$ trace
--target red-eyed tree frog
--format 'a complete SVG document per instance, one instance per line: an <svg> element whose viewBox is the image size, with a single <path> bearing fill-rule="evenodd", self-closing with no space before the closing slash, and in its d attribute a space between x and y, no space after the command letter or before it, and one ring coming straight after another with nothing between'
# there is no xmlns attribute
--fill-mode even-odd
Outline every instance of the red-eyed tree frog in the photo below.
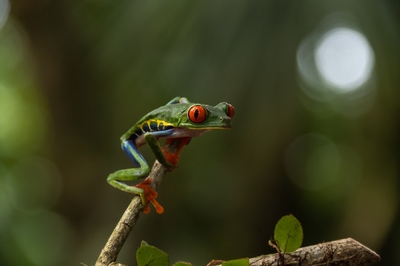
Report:
<svg viewBox="0 0 400 266"><path fill-rule="evenodd" d="M126 192L140 195L143 206L144 213L149 213L150 209L147 203L151 202L159 214L163 213L164 209L155 199L158 195L156 191L149 186L152 180L148 178L135 186L129 186L122 181L134 181L148 176L150 170L149 166L137 148L147 143L150 148L159 162L166 167L171 170L175 168L178 162L180 153L184 145L188 144L191 138L199 136L210 130L217 129L231 129L231 120L234 115L234 109L232 105L225 102L220 103L214 107L209 105L188 102L190 101L186 98L182 97L176 97L166 104L150 112L141 119L121 137L121 144L122 148L133 162L136 167L117 171L108 176L107 182L112 186ZM173 139L180 138L180 144L176 153L167 153L161 148L158 139L160 138L166 138L168 143Z"/></svg>

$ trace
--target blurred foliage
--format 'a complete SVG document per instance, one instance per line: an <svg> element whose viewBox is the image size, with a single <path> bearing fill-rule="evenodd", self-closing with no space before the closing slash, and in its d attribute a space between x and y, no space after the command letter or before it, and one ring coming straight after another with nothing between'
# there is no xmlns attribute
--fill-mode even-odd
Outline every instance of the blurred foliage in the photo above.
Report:
<svg viewBox="0 0 400 266"><path fill-rule="evenodd" d="M200 266L213 259L235 259L273 252L266 242L272 236L275 221L284 214L293 213L302 223L304 231L304 246L334 239L352 237L380 253L387 264L400 264L396 251L400 248L399 173L399 134L400 4L395 1L128 1L50 1L0 0L0 260L3 265L64 265L93 264L114 226L132 197L113 188L105 182L109 172L133 166L119 148L119 137L147 112L164 104L176 96L186 96L190 101L211 104L226 101L235 106L234 128L230 131L212 132L192 141L182 154L179 168L168 175L160 188L159 200L167 211L162 215L143 215L120 254L119 262L135 265L135 251L143 239L167 252L173 262L181 259ZM356 37L372 50L353 60L362 47L329 42L328 32ZM361 83L349 89L334 80L355 69L368 69ZM150 163L155 159L144 146L143 155ZM368 59L364 68L358 68L362 59ZM341 75L326 76L334 70Z"/></svg>

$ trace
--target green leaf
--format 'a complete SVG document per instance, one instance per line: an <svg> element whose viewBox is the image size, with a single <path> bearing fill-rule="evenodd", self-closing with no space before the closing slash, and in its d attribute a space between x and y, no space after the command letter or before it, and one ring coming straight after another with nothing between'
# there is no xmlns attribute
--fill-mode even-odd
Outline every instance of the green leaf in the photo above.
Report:
<svg viewBox="0 0 400 266"><path fill-rule="evenodd" d="M223 262L222 265L223 266L249 266L249 259L247 258L242 258L244 259L239 259L228 261Z"/></svg>
<svg viewBox="0 0 400 266"><path fill-rule="evenodd" d="M187 262L178 262L173 265L174 266L192 266L192 264Z"/></svg>
<svg viewBox="0 0 400 266"><path fill-rule="evenodd" d="M281 252L285 253L289 253L294 251L300 247L302 243L303 239L303 230L301 225L299 221L292 215L288 215L281 218L278 222L275 227L274 235L274 239Z"/></svg>
<svg viewBox="0 0 400 266"><path fill-rule="evenodd" d="M136 255L137 262L138 266L169 266L169 256L164 252L157 248L153 246L148 245L146 242L142 241L141 247L137 250Z"/></svg>
<svg viewBox="0 0 400 266"><path fill-rule="evenodd" d="M143 240L141 242L141 246L148 246L149 244Z"/></svg>

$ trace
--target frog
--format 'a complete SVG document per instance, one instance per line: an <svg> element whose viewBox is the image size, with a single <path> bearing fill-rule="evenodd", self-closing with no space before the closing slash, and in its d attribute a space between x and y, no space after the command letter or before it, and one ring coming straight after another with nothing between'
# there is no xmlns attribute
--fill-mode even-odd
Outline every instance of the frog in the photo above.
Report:
<svg viewBox="0 0 400 266"><path fill-rule="evenodd" d="M158 108L146 114L120 138L122 149L133 163L135 168L123 169L112 173L108 176L107 181L110 185L122 191L134 194L139 195L142 203L144 214L150 213L149 202L154 206L156 212L160 214L164 212L164 208L157 202L158 193L151 187L152 179L149 175L150 171L150 167L139 150L140 147L147 144L157 160L170 171L176 168L178 163L180 154L184 146L188 144L193 137L198 137L211 130L224 129L231 129L232 125L231 121L234 115L234 107L230 104L226 102L222 102L214 106L197 103L191 103L186 97L175 97L165 105ZM165 143L171 143L175 140L179 139L179 144L175 153L168 153L160 143L160 138L165 138ZM135 181L145 178L145 180L136 185L132 186L126 184L126 181Z"/></svg>

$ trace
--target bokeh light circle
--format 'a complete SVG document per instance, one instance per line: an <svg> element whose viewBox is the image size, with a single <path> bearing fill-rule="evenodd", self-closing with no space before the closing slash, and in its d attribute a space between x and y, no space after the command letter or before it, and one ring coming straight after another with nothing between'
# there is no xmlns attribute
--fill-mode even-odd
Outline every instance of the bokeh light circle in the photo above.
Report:
<svg viewBox="0 0 400 266"><path fill-rule="evenodd" d="M359 32L349 28L339 27L330 30L323 34L315 50L315 59L317 67L324 81L331 86L344 92L350 91L358 88L369 79L374 63L374 54L367 39Z"/></svg>

